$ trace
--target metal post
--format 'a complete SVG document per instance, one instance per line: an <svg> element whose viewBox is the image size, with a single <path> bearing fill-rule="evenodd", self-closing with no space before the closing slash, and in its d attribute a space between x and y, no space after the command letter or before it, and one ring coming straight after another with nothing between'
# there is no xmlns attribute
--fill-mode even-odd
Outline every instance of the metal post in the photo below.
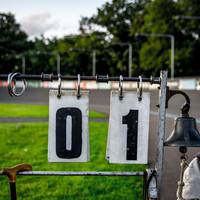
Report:
<svg viewBox="0 0 200 200"><path fill-rule="evenodd" d="M157 157L156 164L157 176L158 194L158 199L160 200L161 198L162 179L163 173L163 166L164 148L165 129L166 115L166 96L167 78L167 71L161 71L161 83L159 97L159 127L158 134L157 153Z"/></svg>
<svg viewBox="0 0 200 200"><path fill-rule="evenodd" d="M131 43L127 44L129 45L129 65L128 76L131 77L132 75L132 44Z"/></svg>
<svg viewBox="0 0 200 200"><path fill-rule="evenodd" d="M22 55L22 73L25 74L26 62L25 57L26 56Z"/></svg>
<svg viewBox="0 0 200 200"><path fill-rule="evenodd" d="M96 74L96 50L92 50L92 76L95 76Z"/></svg>
<svg viewBox="0 0 200 200"><path fill-rule="evenodd" d="M57 74L61 73L60 72L60 57L59 53L56 54L57 58Z"/></svg>
<svg viewBox="0 0 200 200"><path fill-rule="evenodd" d="M174 61L175 47L175 37L173 35L169 38L171 38L171 79L174 79Z"/></svg>

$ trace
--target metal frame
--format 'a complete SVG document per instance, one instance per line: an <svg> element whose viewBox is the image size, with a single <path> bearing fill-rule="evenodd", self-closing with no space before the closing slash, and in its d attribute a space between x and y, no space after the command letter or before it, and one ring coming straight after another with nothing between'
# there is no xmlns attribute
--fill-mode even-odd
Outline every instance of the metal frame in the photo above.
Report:
<svg viewBox="0 0 200 200"><path fill-rule="evenodd" d="M146 176L146 172L111 172L101 171L97 172L85 171L75 171L77 172L69 171L26 171L22 172L18 172L17 175L24 175L29 176L33 175L40 176ZM0 173L0 175L5 175L1 173Z"/></svg>
<svg viewBox="0 0 200 200"><path fill-rule="evenodd" d="M20 74L15 78L19 80L21 80L19 79L34 80L49 81L58 80L58 75L48 74L43 74L43 73L40 75L35 75L27 74L29 75L24 74ZM81 80L88 81L106 82L113 81L118 81L120 80L120 76L116 77L113 77L98 75L94 76L81 76ZM143 77L142 80L142 82L148 82L152 84L156 84L160 85L161 81L160 77L155 77L147 78ZM137 77L123 77L123 81L135 82L139 82L141 78ZM77 80L77 74L76 76L72 76L62 75L60 76L62 80L68 80L70 81ZM0 80L7 80L8 76L8 74L0 74Z"/></svg>
<svg viewBox="0 0 200 200"><path fill-rule="evenodd" d="M162 183L163 169L164 151L164 145L165 133L166 115L166 105L167 87L167 71L161 71L161 82L159 98L159 124L157 149L157 158L156 163L157 179L158 197L159 200L161 198L162 188Z"/></svg>
<svg viewBox="0 0 200 200"><path fill-rule="evenodd" d="M137 82L141 81L144 82L148 82L151 84L156 84L160 85L159 104L159 118L158 135L157 154L156 167L157 175L157 179L158 199L161 199L162 178L163 170L164 143L165 131L166 109L167 83L167 71L161 71L160 77L141 78L137 77L123 77L123 81ZM147 172L86 172L82 171L78 172L56 171L26 171L24 172L18 172L17 175L23 175L28 176L32 175L41 176L143 176L144 179L143 198L146 199L146 194ZM49 81L58 80L58 76L60 76L62 80L77 80L77 76L68 76L48 74L42 74L40 75L30 75L20 74L15 78L19 80L21 79L34 80ZM81 76L81 80L91 80L99 82L120 81L120 77L99 76ZM0 80L4 80L8 78L8 74L0 74ZM4 175L1 171L0 175Z"/></svg>

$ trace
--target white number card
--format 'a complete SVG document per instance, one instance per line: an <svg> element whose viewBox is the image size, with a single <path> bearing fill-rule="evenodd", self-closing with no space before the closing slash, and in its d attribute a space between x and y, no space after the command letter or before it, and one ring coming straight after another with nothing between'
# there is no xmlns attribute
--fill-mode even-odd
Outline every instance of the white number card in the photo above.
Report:
<svg viewBox="0 0 200 200"><path fill-rule="evenodd" d="M62 94L60 98L57 97L58 91L56 90L50 90L49 95L49 118L48 155L48 162L87 162L89 159L89 145L88 122L89 93L85 91L82 94L80 98L77 98L76 91L61 91Z"/></svg>
<svg viewBox="0 0 200 200"><path fill-rule="evenodd" d="M141 101L139 101L136 92L124 92L124 96L122 100L119 99L118 91L111 91L110 104L110 108L109 129L107 145L107 158L110 163L119 163L142 164L146 164L148 161L148 144L149 126L150 104L150 96L148 92L143 92Z"/></svg>

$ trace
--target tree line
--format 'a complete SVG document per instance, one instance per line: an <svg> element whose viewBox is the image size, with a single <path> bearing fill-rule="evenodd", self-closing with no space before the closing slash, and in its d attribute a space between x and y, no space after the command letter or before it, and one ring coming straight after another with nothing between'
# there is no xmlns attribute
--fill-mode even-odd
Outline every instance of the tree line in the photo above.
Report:
<svg viewBox="0 0 200 200"><path fill-rule="evenodd" d="M113 0L102 5L92 17L83 17L80 19L79 34L73 35L67 35L61 38L57 38L47 39L43 37L36 38L32 41L28 40L28 35L24 32L16 21L14 15L10 13L0 13L0 73L7 73L21 70L24 64L26 68L26 73L34 74L49 73L57 73L57 68L59 64L61 74L72 75L78 74L85 75L92 75L94 66L97 74L121 75L128 76L128 69L131 63L132 76L145 75L145 76L158 75L160 70L167 69L170 71L171 59L171 45L170 38L166 37L155 37L145 36L137 33L173 35L175 39L175 56L174 60L175 64L175 76L195 76L200 75L199 59L200 53L200 41L199 37L200 31L200 18L188 18L184 16L198 16L200 12L200 5L198 0L153 0L137 0L133 1L127 0ZM130 44L132 47L132 55L130 64Z"/></svg>

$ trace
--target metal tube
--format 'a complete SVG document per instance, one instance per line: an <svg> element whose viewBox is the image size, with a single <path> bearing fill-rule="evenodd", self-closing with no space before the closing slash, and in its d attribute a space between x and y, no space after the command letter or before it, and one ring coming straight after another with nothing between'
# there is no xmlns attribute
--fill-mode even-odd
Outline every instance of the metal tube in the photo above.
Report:
<svg viewBox="0 0 200 200"><path fill-rule="evenodd" d="M128 46L129 46L129 65L128 76L131 77L132 75L132 46L130 42Z"/></svg>
<svg viewBox="0 0 200 200"><path fill-rule="evenodd" d="M96 50L93 50L92 53L92 76L95 76L96 74Z"/></svg>
<svg viewBox="0 0 200 200"><path fill-rule="evenodd" d="M65 171L26 171L22 172L17 172L17 175L28 175L45 176L144 176L145 174L145 172L94 172L84 171L75 172ZM0 175L4 175L6 174L0 173Z"/></svg>
<svg viewBox="0 0 200 200"><path fill-rule="evenodd" d="M164 147L165 130L166 116L166 98L167 80L167 71L161 71L161 82L159 98L159 127L158 136L157 151L156 168L157 172L157 176L158 194L158 199L161 199L162 190L161 192L162 186L163 168Z"/></svg>
<svg viewBox="0 0 200 200"><path fill-rule="evenodd" d="M49 74L45 74L43 75L44 77L42 79L42 75L20 74L22 75L17 76L16 79L18 80L22 79L31 80L40 80L47 81L58 80L58 75ZM90 81L104 82L113 81L119 81L119 77L100 76L81 76L81 80ZM142 80L142 82L148 82L152 84L160 84L160 77L156 77L148 78L143 77ZM123 77L124 82L125 81L134 82L138 82L141 80L137 77ZM67 76L61 75L61 79L70 81L77 80L77 76ZM0 80L7 80L8 76L8 74L0 74Z"/></svg>

